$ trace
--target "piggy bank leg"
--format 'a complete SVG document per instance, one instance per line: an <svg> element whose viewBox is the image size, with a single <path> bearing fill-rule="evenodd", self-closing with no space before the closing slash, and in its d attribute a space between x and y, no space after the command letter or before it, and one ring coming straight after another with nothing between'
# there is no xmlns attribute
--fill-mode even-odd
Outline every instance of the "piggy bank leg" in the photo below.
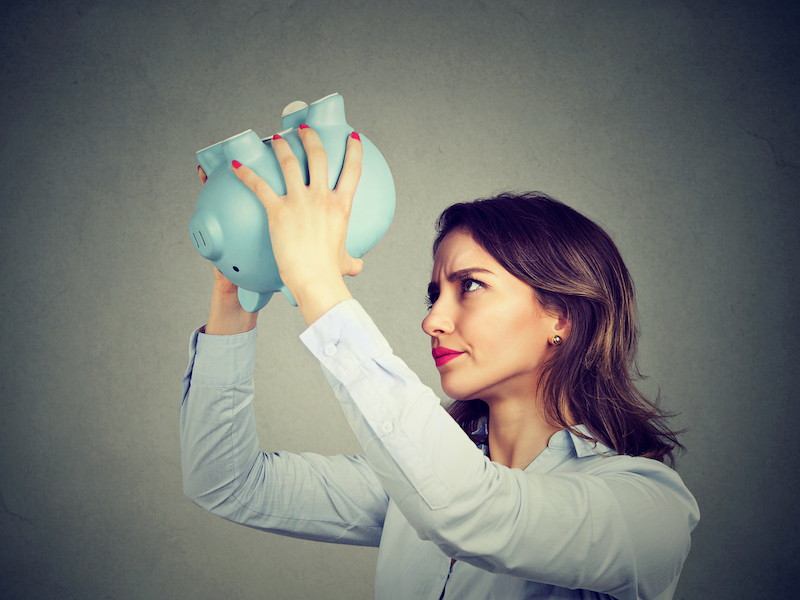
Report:
<svg viewBox="0 0 800 600"><path fill-rule="evenodd" d="M250 313L256 313L268 303L273 293L258 293L239 288L238 291L238 297L240 304L244 310Z"/></svg>
<svg viewBox="0 0 800 600"><path fill-rule="evenodd" d="M297 303L294 298L290 291L284 286L283 285L280 289L284 294L289 302L294 306L297 307Z"/></svg>

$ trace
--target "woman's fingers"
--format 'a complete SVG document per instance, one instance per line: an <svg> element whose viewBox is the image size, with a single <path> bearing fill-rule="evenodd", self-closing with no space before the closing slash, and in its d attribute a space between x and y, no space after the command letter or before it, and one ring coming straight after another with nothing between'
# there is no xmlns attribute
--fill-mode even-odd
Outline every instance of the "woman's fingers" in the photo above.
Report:
<svg viewBox="0 0 800 600"><path fill-rule="evenodd" d="M198 165L197 170L198 168L198 174L202 184L204 185L207 180L207 176L202 167Z"/></svg>
<svg viewBox="0 0 800 600"><path fill-rule="evenodd" d="M287 189L287 196L292 196L300 192L305 186L302 169L299 163L287 141L277 134L273 136L271 144L279 163Z"/></svg>
<svg viewBox="0 0 800 600"><path fill-rule="evenodd" d="M357 188L361 172L363 148L360 138L354 130L348 139L343 167L338 180L335 190L337 197L345 199L348 203L348 211L352 204L352 200Z"/></svg>
<svg viewBox="0 0 800 600"><path fill-rule="evenodd" d="M358 275L361 271L363 267L363 260L358 258L354 258L348 254L346 256L347 263L344 270L344 275L353 276Z"/></svg>
<svg viewBox="0 0 800 600"><path fill-rule="evenodd" d="M250 168L234 160L232 163L233 171L237 176L260 200L268 212L275 203L279 202L279 197L272 189L266 181L259 176Z"/></svg>
<svg viewBox="0 0 800 600"><path fill-rule="evenodd" d="M316 189L328 189L328 163L327 154L317 133L307 125L303 124L298 127L298 133L307 156L309 173L309 187Z"/></svg>
<svg viewBox="0 0 800 600"><path fill-rule="evenodd" d="M348 138L344 163L335 190L337 198L345 200L349 209L360 179L363 147L357 132L353 132ZM318 134L312 129L304 125L298 131L307 156L310 182L308 187L314 190L327 189L328 171L327 155ZM304 191L306 186L303 180L302 169L289 144L278 135L274 135L271 144L281 168L287 190L287 196L292 196ZM234 161L234 173L265 203L278 198L269 185L252 170ZM201 181L206 182L205 173L199 168Z"/></svg>

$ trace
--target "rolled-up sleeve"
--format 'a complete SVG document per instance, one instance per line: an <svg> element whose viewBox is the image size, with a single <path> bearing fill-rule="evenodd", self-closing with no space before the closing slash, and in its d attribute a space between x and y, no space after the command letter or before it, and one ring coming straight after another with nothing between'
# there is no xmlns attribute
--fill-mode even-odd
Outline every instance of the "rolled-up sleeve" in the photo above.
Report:
<svg viewBox="0 0 800 600"><path fill-rule="evenodd" d="M689 533L698 518L696 502L675 473L657 461L633 457L588 458L583 472L545 474L508 468L488 460L440 405L439 400L391 350L387 342L357 302L351 299L334 307L302 334L301 339L319 360L372 467L389 494L420 537L435 542L445 554L486 570L568 588L593 590L622 599L657 598L676 579L689 548Z"/></svg>
<svg viewBox="0 0 800 600"><path fill-rule="evenodd" d="M181 457L184 493L195 503L218 516L254 528L299 538L330 542L375 546L379 543L388 500L386 492L363 456L322 456L310 453L264 452L260 449L253 408L254 386L253 382L256 330L244 334L228 336L208 336L198 330L192 336L189 350L190 360L184 376L180 420Z"/></svg>

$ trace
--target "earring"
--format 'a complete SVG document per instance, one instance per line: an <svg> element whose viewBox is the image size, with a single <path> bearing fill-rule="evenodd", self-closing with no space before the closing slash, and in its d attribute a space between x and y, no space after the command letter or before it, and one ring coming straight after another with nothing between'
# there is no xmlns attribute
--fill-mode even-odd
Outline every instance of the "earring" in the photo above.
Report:
<svg viewBox="0 0 800 600"><path fill-rule="evenodd" d="M553 345L557 346L561 344L562 343L562 339L560 336L556 335L555 335L552 340Z"/></svg>

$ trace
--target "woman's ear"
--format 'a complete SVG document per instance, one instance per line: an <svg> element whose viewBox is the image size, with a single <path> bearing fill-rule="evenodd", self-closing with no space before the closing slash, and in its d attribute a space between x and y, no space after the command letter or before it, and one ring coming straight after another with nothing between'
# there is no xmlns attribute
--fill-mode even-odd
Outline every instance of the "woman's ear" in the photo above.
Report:
<svg viewBox="0 0 800 600"><path fill-rule="evenodd" d="M571 322L568 316L561 311L550 312L552 319L552 324L549 339L551 343L559 344L569 336L571 327ZM556 342L552 341L556 338Z"/></svg>
<svg viewBox="0 0 800 600"><path fill-rule="evenodd" d="M566 306L553 306L554 303L549 306L545 306L542 302L534 289L534 296L541 311L549 318L548 331L548 339L551 344L555 336L559 338L558 343L564 340L569 336L571 327L571 320Z"/></svg>
<svg viewBox="0 0 800 600"><path fill-rule="evenodd" d="M571 322L568 317L559 315L554 325L554 334L561 336L562 339L566 339L569 335L571 327Z"/></svg>

